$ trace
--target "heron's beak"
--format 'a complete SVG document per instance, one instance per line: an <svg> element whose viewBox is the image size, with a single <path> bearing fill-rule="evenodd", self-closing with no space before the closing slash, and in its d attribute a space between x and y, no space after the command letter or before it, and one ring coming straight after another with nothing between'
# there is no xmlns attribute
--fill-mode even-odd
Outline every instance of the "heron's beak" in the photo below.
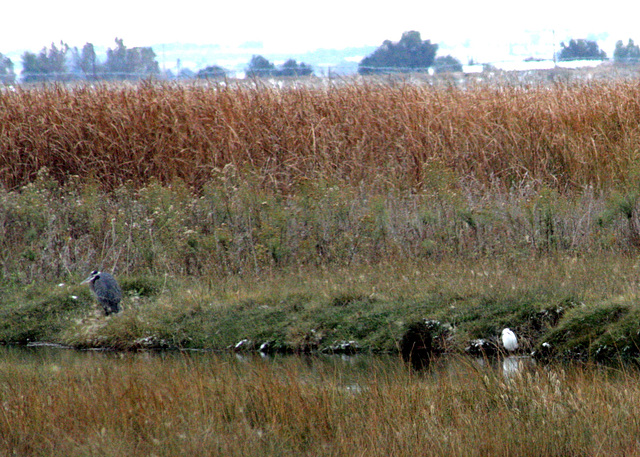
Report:
<svg viewBox="0 0 640 457"><path fill-rule="evenodd" d="M90 281L93 277L94 276L90 276L84 280L80 283L80 285L90 282Z"/></svg>

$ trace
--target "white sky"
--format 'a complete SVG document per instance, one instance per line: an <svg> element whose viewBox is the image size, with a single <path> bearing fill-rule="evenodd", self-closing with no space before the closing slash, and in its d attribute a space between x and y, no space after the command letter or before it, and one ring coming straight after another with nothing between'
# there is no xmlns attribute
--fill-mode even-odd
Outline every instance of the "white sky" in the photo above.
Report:
<svg viewBox="0 0 640 457"><path fill-rule="evenodd" d="M233 47L248 41L263 41L265 51L298 53L323 48L341 48L366 45L379 46L385 38L396 42L405 30L418 30L423 38L442 45L467 42L467 47L489 49L493 45L507 42L526 43L530 33L546 33L544 41L553 41L552 29L558 43L569 38L590 38L609 35L609 44L597 40L610 57L616 40L633 38L640 43L639 3L630 0L602 3L592 6L585 1L541 0L518 1L510 0L407 1L335 0L302 1L298 0L180 0L171 2L124 0L92 2L86 0L18 1L7 2L1 7L0 54L29 49L34 52L61 40L72 46L82 47L87 41L99 46L114 47L114 37L123 38L126 47L147 46L176 42L220 45L224 47Z"/></svg>

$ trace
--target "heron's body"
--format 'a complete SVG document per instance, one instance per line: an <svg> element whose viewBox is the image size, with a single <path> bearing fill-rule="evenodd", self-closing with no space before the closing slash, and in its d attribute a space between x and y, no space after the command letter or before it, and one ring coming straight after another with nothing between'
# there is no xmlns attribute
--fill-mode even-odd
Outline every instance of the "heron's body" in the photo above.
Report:
<svg viewBox="0 0 640 457"><path fill-rule="evenodd" d="M518 347L518 343L517 338L514 332L508 328L502 330L501 338L504 348L508 351L515 351Z"/></svg>
<svg viewBox="0 0 640 457"><path fill-rule="evenodd" d="M120 302L122 298L122 292L120 286L112 275L105 272L93 271L89 277L81 283L88 283L92 291L95 295L99 303L104 309L105 315L109 315L120 311Z"/></svg>

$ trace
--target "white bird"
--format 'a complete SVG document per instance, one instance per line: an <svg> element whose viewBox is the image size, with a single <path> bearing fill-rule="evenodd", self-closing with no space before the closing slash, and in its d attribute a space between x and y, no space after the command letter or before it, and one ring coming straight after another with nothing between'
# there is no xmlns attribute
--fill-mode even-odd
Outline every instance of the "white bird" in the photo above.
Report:
<svg viewBox="0 0 640 457"><path fill-rule="evenodd" d="M509 351L515 351L518 347L518 343L517 338L514 332L508 328L502 330L501 338L504 348Z"/></svg>

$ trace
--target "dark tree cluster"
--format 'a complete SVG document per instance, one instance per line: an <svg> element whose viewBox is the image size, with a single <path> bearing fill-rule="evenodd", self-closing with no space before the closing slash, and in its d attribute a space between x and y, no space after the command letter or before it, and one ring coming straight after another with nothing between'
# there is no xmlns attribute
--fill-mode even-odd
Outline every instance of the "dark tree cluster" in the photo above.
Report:
<svg viewBox="0 0 640 457"><path fill-rule="evenodd" d="M634 41L630 38L626 46L625 46L621 40L617 42L614 52L614 61L618 63L640 63L640 47L634 43Z"/></svg>
<svg viewBox="0 0 640 457"><path fill-rule="evenodd" d="M213 66L208 66L198 71L195 78L202 79L216 79L218 80L225 79L227 75L227 71L223 68L214 64Z"/></svg>
<svg viewBox="0 0 640 457"><path fill-rule="evenodd" d="M133 79L139 79L150 76L159 74L159 67L155 53L151 47L140 47L128 48L124 46L122 39L116 38L116 48L107 50L107 58L103 65L99 68L104 79L114 79L118 80Z"/></svg>
<svg viewBox="0 0 640 457"><path fill-rule="evenodd" d="M303 62L298 64L295 59L290 59L278 67L263 56L258 55L254 55L246 69L246 76L250 78L259 77L285 77L308 76L314 73L311 66Z"/></svg>
<svg viewBox="0 0 640 457"><path fill-rule="evenodd" d="M68 81L77 80L135 80L159 74L159 68L154 51L149 47L141 47L127 48L121 39L116 38L116 48L108 49L106 61L100 62L97 58L94 47L91 43L86 43L80 52L77 48L71 48L66 44L61 42L59 47L52 43L50 48L44 48L37 54L27 51L22 56L22 82L31 82Z"/></svg>
<svg viewBox="0 0 640 457"><path fill-rule="evenodd" d="M603 60L607 58L606 53L599 48L598 44L594 41L582 39L571 39L567 46L563 41L561 44L561 49L558 56L559 60L563 61L578 60Z"/></svg>
<svg viewBox="0 0 640 457"><path fill-rule="evenodd" d="M23 69L22 73L23 82L65 81L71 80L71 78L66 66L67 55L69 51L68 45L61 43L59 48L53 43L49 49L44 48L37 54L27 51L22 56Z"/></svg>
<svg viewBox="0 0 640 457"><path fill-rule="evenodd" d="M433 64L434 72L437 74L452 72L462 72L463 68L461 62L450 55L445 56L440 56L435 59Z"/></svg>
<svg viewBox="0 0 640 457"><path fill-rule="evenodd" d="M377 74L391 71L396 72L408 72L423 71L432 66L434 62L438 46L437 44L433 44L428 40L423 41L418 31L409 31L403 33L400 41L396 43L387 40L377 49L370 55L364 58L359 64L358 70L360 74Z"/></svg>
<svg viewBox="0 0 640 457"><path fill-rule="evenodd" d="M275 76L291 77L304 76L308 76L312 74L313 70L311 66L306 64L303 62L299 64L293 59L289 59L278 68L276 72Z"/></svg>

